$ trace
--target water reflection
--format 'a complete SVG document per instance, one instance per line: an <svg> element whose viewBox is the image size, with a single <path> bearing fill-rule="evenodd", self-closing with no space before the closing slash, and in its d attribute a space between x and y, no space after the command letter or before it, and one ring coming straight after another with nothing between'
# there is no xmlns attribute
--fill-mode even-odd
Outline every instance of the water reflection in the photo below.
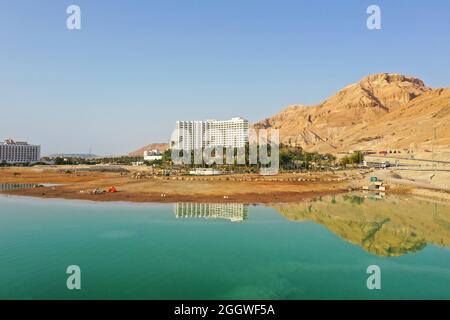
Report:
<svg viewBox="0 0 450 320"><path fill-rule="evenodd" d="M351 194L331 197L322 197L306 202L271 206L287 219L293 221L312 221L324 226L334 233L347 241L360 246L369 252L379 256L399 256L424 249L427 244L432 244L443 247L450 247L450 204L443 202L434 202L406 196L390 196L382 197L369 194Z"/></svg>
<svg viewBox="0 0 450 320"><path fill-rule="evenodd" d="M39 188L48 187L55 187L64 185L62 184L42 183L0 183L0 191L14 190L23 189Z"/></svg>
<svg viewBox="0 0 450 320"><path fill-rule="evenodd" d="M37 184L23 184L25 183L16 184L0 183L0 191L12 190L21 189L27 189L34 188L38 186Z"/></svg>
<svg viewBox="0 0 450 320"><path fill-rule="evenodd" d="M271 207L285 218L295 222L311 221L324 226L335 234L347 241L357 245L369 252L378 256L397 256L420 251L430 244L443 247L450 247L450 203L434 201L405 196L384 195L368 193L355 193L336 196L322 197L303 202L273 205ZM174 211L177 218L190 218L219 219L234 222L244 222L248 217L248 206L243 204L211 204L189 203L177 203L174 207Z"/></svg>
<svg viewBox="0 0 450 320"><path fill-rule="evenodd" d="M174 211L177 218L193 218L216 219L228 220L232 222L242 222L247 219L248 215L248 205L242 204L216 204L194 203L177 203L174 207Z"/></svg>

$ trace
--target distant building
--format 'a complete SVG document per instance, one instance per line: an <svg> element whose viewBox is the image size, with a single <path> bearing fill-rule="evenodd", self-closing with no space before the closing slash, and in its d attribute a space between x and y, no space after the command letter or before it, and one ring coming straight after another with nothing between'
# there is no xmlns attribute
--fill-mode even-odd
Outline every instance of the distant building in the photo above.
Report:
<svg viewBox="0 0 450 320"><path fill-rule="evenodd" d="M16 142L11 139L6 139L0 146L0 163L16 164L25 163L34 163L40 160L40 145L31 145L26 142Z"/></svg>
<svg viewBox="0 0 450 320"><path fill-rule="evenodd" d="M144 154L144 161L148 161L161 160L162 158L162 153L158 150L152 150L150 151L145 151Z"/></svg>
<svg viewBox="0 0 450 320"><path fill-rule="evenodd" d="M177 121L175 132L171 142L171 148L181 150L196 150L208 147L230 147L237 148L244 147L248 141L248 133L249 127L248 120L240 117L237 117L230 120L217 121L219 120L193 121Z"/></svg>

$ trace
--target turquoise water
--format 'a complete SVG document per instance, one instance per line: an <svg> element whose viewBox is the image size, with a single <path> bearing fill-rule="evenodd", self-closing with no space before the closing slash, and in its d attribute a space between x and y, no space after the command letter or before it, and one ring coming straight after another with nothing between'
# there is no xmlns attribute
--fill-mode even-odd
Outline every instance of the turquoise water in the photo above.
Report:
<svg viewBox="0 0 450 320"><path fill-rule="evenodd" d="M109 204L58 200L48 200L0 196L0 299L346 299L402 299L429 298L450 299L450 205L396 197L377 201L357 196L320 198L310 202L269 207L234 205L230 206ZM81 290L69 291L66 286L68 265L78 265L81 269ZM381 269L381 290L369 290L366 285L367 275L366 268L370 265L379 265ZM414 211L402 209L405 204L410 208L417 208L425 218L421 220Z"/></svg>

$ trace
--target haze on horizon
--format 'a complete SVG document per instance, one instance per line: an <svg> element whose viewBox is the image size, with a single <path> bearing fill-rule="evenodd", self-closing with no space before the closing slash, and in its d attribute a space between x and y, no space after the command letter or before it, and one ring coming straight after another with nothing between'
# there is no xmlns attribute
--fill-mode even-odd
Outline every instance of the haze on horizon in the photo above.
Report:
<svg viewBox="0 0 450 320"><path fill-rule="evenodd" d="M450 87L450 2L437 0L359 1L275 1L238 0L218 1L158 1L78 0L64 1L1 0L0 5L0 82L1 140L11 137L42 145L42 154L59 153L88 153L90 148L94 154L105 155L127 153L150 142L167 142L177 120L226 119L240 115L254 122L273 115L289 104L317 104L344 87L370 74L385 72L394 72L421 78L429 87ZM80 5L82 12L82 30L72 32L66 28L66 8L72 4ZM366 26L366 8L372 4L380 5L382 12L382 30L368 30Z"/></svg>

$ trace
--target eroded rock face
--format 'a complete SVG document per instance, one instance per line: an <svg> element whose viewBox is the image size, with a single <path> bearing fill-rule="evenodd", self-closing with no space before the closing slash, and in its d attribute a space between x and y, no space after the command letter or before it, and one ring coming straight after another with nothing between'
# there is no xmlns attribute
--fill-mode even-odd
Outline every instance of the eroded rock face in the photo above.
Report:
<svg viewBox="0 0 450 320"><path fill-rule="evenodd" d="M389 197L385 200L374 201L357 195L351 196L342 196L318 198L313 201L272 207L290 221L312 221L324 226L337 235L349 242L360 246L370 253L380 256L400 256L405 254L422 250L428 244L433 244L439 246L450 246L450 205L441 203L437 203L405 197Z"/></svg>
<svg viewBox="0 0 450 320"><path fill-rule="evenodd" d="M255 124L254 128L279 129L282 142L288 144L301 146L309 151L329 152L355 150L367 147L367 142L373 137L378 137L377 146L391 146L393 142L399 147L408 147L407 142L398 142L407 137L419 144L424 143L430 138L410 131L403 134L397 130L391 130L396 123L403 127L414 127L419 118L424 130L432 131L432 114L446 108L450 103L450 89L442 89L434 90L426 86L422 80L397 74L384 73L368 76L357 83L346 87L322 103L314 106L294 105L289 106L276 115ZM441 134L443 139L450 135L450 129L443 127ZM395 119L388 116L395 113ZM411 107L418 111L412 112ZM432 106L426 110L425 106ZM370 136L367 135L370 128Z"/></svg>

